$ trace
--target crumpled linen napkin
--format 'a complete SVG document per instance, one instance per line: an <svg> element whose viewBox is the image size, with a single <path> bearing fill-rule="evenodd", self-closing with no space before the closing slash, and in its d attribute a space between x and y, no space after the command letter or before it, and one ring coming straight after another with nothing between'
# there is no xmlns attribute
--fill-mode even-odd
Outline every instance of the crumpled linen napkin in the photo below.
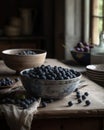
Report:
<svg viewBox="0 0 104 130"><path fill-rule="evenodd" d="M39 108L40 102L41 99L38 99L40 100L34 102L30 107L26 109L22 109L17 106L12 104L7 104L9 105L4 104L0 105L0 108L4 115L7 121L8 125L9 126L11 130L29 130L31 129L31 125L33 118L34 114L36 114L38 110L37 111L38 106Z"/></svg>

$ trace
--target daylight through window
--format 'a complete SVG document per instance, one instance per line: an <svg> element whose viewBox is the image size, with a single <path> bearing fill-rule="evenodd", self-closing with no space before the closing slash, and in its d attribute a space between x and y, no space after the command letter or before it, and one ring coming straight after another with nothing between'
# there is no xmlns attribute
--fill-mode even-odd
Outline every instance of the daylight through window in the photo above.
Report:
<svg viewBox="0 0 104 130"><path fill-rule="evenodd" d="M92 0L91 3L91 29L90 27L91 37L92 43L97 44L98 46L99 42L99 36L100 32L104 30L104 0Z"/></svg>

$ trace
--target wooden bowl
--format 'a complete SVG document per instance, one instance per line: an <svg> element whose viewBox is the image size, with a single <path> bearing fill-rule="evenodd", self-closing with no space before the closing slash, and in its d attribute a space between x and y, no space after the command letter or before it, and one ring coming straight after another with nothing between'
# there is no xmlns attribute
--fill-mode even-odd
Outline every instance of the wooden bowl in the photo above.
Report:
<svg viewBox="0 0 104 130"><path fill-rule="evenodd" d="M6 63L6 66L14 70L16 70L16 72L19 72L24 69L34 67L41 66L45 61L47 52L44 50L37 49L33 49L27 48L29 49L10 49L2 51L2 60L3 58L5 65ZM24 54L20 55L20 53L23 51L31 51L35 52L35 54L23 55Z"/></svg>

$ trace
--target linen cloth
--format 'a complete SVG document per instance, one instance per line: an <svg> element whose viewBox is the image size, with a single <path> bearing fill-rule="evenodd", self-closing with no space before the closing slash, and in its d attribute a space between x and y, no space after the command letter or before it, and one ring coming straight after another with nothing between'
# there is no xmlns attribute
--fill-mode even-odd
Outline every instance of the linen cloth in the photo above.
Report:
<svg viewBox="0 0 104 130"><path fill-rule="evenodd" d="M30 130L31 128L31 124L33 119L34 113L35 115L38 111L37 107L38 108L40 104L40 100L42 99L38 99L38 100L34 102L34 103L29 106L29 108L25 109L21 109L21 108L15 105L11 104L4 104L0 105L0 109L1 111L4 115L7 121L8 125L10 128L10 130Z"/></svg>

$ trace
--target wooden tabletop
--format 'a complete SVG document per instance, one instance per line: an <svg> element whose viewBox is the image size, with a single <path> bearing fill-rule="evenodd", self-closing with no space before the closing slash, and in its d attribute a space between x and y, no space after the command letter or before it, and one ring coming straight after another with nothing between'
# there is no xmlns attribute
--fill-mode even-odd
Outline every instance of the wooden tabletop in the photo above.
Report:
<svg viewBox="0 0 104 130"><path fill-rule="evenodd" d="M78 103L76 97L76 93L74 92L68 96L61 100L58 100L48 104L47 107L43 108L39 108L38 111L38 112L35 117L43 118L60 117L70 117L75 116L73 117L82 116L103 116L104 118L104 87L101 86L88 79L86 76L82 75L82 80L84 80L83 85L88 85L78 90L82 93L80 94L84 94L84 92L88 92L90 94L87 96L87 100L90 100L91 104L88 106L85 105L85 99L82 103ZM15 71L10 69L7 67L6 66L3 61L0 61L0 76L7 76L16 77L20 75L17 75ZM56 59L46 59L45 64L45 65L49 65L56 66L54 65L61 66L67 68L67 67L72 68L70 65L65 65L65 64L61 62ZM68 105L68 102L71 101L73 102L73 104L70 108Z"/></svg>

